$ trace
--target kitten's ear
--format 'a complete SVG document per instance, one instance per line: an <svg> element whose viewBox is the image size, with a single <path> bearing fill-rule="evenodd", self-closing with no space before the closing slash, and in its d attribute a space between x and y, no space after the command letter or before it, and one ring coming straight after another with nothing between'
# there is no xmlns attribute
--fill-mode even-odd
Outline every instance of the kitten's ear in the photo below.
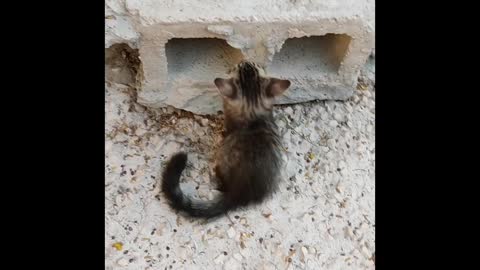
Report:
<svg viewBox="0 0 480 270"><path fill-rule="evenodd" d="M284 91L288 89L291 84L292 83L288 80L284 80L276 78L270 78L270 81L268 86L266 90L267 90L267 95L271 97L280 96Z"/></svg>
<svg viewBox="0 0 480 270"><path fill-rule="evenodd" d="M216 78L214 81L215 84L219 91L221 95L229 98L233 98L235 94L233 83L232 79L228 79Z"/></svg>

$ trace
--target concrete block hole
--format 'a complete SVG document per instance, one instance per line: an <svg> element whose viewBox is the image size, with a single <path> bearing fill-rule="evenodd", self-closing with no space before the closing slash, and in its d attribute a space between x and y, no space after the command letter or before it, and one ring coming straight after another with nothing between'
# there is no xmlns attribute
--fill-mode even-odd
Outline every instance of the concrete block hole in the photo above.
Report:
<svg viewBox="0 0 480 270"><path fill-rule="evenodd" d="M337 74L348 49L351 40L350 36L343 34L327 34L323 36L316 36L287 39L278 53L273 56L273 60L267 71L274 75L284 77L290 77L294 74L300 77L305 77L316 78L319 73L330 74Z"/></svg>
<svg viewBox="0 0 480 270"><path fill-rule="evenodd" d="M216 38L173 38L168 41L165 46L165 50L167 61L168 80L171 82L182 81L196 81L213 83L214 78L220 76L225 76L226 71L243 59L243 55L240 50L232 47L224 40Z"/></svg>

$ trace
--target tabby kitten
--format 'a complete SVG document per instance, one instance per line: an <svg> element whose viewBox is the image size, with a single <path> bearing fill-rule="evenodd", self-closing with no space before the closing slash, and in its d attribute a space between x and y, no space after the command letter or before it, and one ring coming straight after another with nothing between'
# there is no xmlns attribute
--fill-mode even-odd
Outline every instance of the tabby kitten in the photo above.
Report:
<svg viewBox="0 0 480 270"><path fill-rule="evenodd" d="M189 216L209 218L217 216L237 208L260 202L276 191L281 167L280 139L278 135L272 112L274 97L281 95L290 85L290 81L265 76L265 71L258 65L252 62L244 61L237 65L231 70L229 79L216 78L214 82L223 99L224 113L225 117L224 121L226 132L221 146L216 155L216 162L215 171L220 195L212 200L208 201L202 201L186 196L180 188L179 183L180 176L186 165L187 159L187 154L182 152L175 154L170 160L163 173L162 189L172 208L186 212Z"/></svg>

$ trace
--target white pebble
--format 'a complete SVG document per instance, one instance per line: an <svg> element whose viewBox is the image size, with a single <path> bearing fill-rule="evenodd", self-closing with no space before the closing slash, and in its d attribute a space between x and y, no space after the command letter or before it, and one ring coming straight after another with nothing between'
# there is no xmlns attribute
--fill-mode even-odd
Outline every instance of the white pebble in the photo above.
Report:
<svg viewBox="0 0 480 270"><path fill-rule="evenodd" d="M116 263L120 266L127 266L129 262L128 261L126 258L123 258L119 259Z"/></svg>
<svg viewBox="0 0 480 270"><path fill-rule="evenodd" d="M293 113L293 109L290 107L286 107L284 110L285 114L292 116Z"/></svg>
<svg viewBox="0 0 480 270"><path fill-rule="evenodd" d="M329 122L329 126L332 127L337 127L338 123L336 120L332 120L330 121Z"/></svg>
<svg viewBox="0 0 480 270"><path fill-rule="evenodd" d="M201 125L204 127L208 125L209 121L208 119L204 118L202 119L201 120Z"/></svg>
<svg viewBox="0 0 480 270"><path fill-rule="evenodd" d="M245 225L247 222L248 221L244 218L241 218L240 220L240 224Z"/></svg>
<svg viewBox="0 0 480 270"><path fill-rule="evenodd" d="M364 96L363 95L362 102L364 103L368 103L368 97Z"/></svg>
<svg viewBox="0 0 480 270"><path fill-rule="evenodd" d="M301 255L300 260L303 262L305 262L305 258L307 257L308 253L308 251L306 247L302 246L301 249Z"/></svg>
<svg viewBox="0 0 480 270"><path fill-rule="evenodd" d="M353 113L353 108L350 104L346 104L346 109L349 113Z"/></svg>
<svg viewBox="0 0 480 270"><path fill-rule="evenodd" d="M337 113L334 114L334 119L339 122L342 122L343 118L341 114Z"/></svg>
<svg viewBox="0 0 480 270"><path fill-rule="evenodd" d="M361 251L362 254L368 259L372 257L372 255L370 251L364 246L362 246Z"/></svg>
<svg viewBox="0 0 480 270"><path fill-rule="evenodd" d="M135 133L137 136L141 136L145 134L146 132L146 130L142 128L137 128Z"/></svg>
<svg viewBox="0 0 480 270"><path fill-rule="evenodd" d="M308 248L310 254L316 254L316 249L312 246L310 246L309 249Z"/></svg>
<svg viewBox="0 0 480 270"><path fill-rule="evenodd" d="M174 107L170 106L167 106L165 111L167 112L165 113L171 114L175 111Z"/></svg>
<svg viewBox="0 0 480 270"><path fill-rule="evenodd" d="M347 236L352 240L353 240L355 235L354 234L351 228L349 227L346 228Z"/></svg>
<svg viewBox="0 0 480 270"><path fill-rule="evenodd" d="M236 233L233 227L231 227L227 230L227 234L229 238L234 238Z"/></svg>
<svg viewBox="0 0 480 270"><path fill-rule="evenodd" d="M368 224L362 222L360 226L361 229L364 230L368 229L369 228Z"/></svg>
<svg viewBox="0 0 480 270"><path fill-rule="evenodd" d="M356 103L358 103L360 99L358 95L354 95L356 96L353 96L353 101Z"/></svg>
<svg viewBox="0 0 480 270"><path fill-rule="evenodd" d="M338 183L336 187L336 191L341 194L343 194L344 190L344 188L342 184L340 183Z"/></svg>
<svg viewBox="0 0 480 270"><path fill-rule="evenodd" d="M241 254L239 253L235 253L233 256L236 260L241 261L243 260L243 258Z"/></svg>
<svg viewBox="0 0 480 270"><path fill-rule="evenodd" d="M269 209L265 209L262 211L262 215L266 218L268 218L272 215L272 211L269 210Z"/></svg>

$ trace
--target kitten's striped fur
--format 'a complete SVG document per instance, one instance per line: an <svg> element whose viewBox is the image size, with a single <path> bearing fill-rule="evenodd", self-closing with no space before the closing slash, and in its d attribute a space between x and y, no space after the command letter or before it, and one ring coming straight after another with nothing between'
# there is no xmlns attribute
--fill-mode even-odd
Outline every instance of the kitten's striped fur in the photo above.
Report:
<svg viewBox="0 0 480 270"><path fill-rule="evenodd" d="M243 61L230 70L230 79L218 78L214 81L223 99L224 107L226 135L222 144L216 155L216 162L215 171L221 193L218 197L206 202L194 199L185 195L180 188L179 179L187 161L187 155L181 152L174 155L169 162L163 174L162 189L172 208L184 211L191 216L208 218L220 215L230 210L253 203L259 203L276 190L281 166L280 143L272 113L273 105L273 98L282 94L290 85L290 81L267 77L263 68L253 62Z"/></svg>

